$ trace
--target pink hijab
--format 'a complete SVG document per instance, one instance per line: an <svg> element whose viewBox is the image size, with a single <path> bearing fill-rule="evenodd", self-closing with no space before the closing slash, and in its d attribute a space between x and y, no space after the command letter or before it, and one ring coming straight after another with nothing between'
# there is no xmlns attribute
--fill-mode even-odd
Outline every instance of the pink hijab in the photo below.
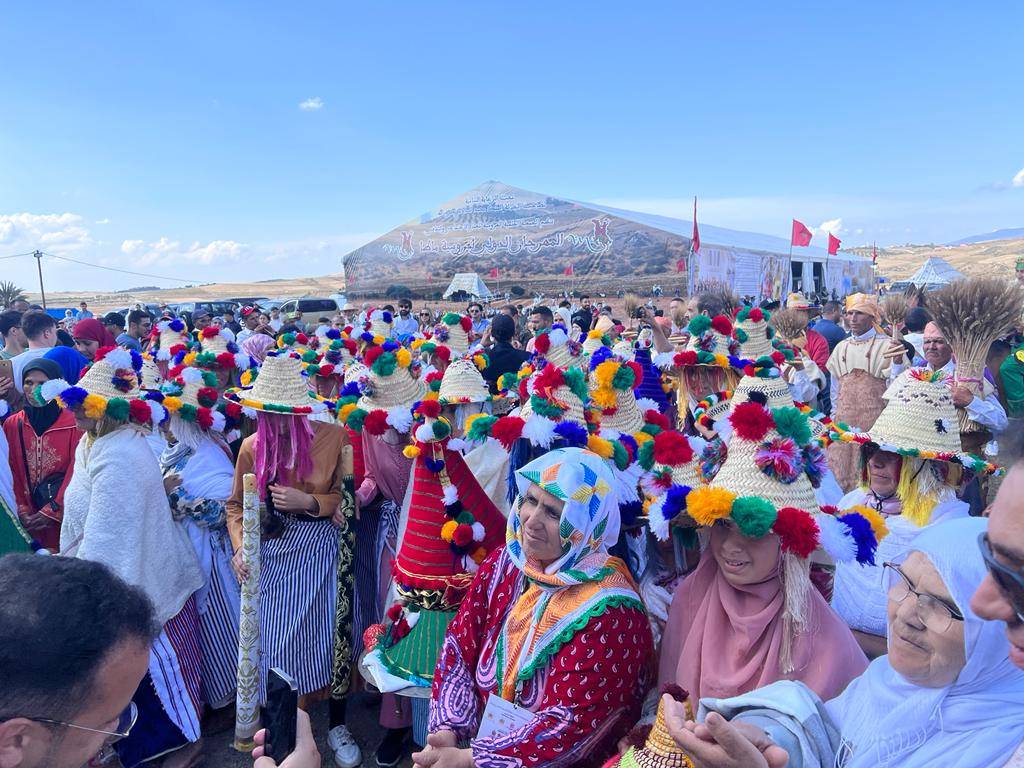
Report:
<svg viewBox="0 0 1024 768"><path fill-rule="evenodd" d="M267 351L277 345L275 339L265 334L259 333L254 333L241 342L241 350L255 360L258 364L262 364L266 357Z"/></svg>
<svg viewBox="0 0 1024 768"><path fill-rule="evenodd" d="M795 638L793 644L794 671L788 674L781 673L779 660L783 628L783 595L781 578L778 574L763 583L738 587L732 586L721 572L711 550L706 550L697 567L676 590L670 609L661 654L659 686L675 682L696 697L731 697L782 679L800 680L826 701L842 692L849 682L866 670L867 660L849 629L815 589L808 590L808 629Z"/></svg>

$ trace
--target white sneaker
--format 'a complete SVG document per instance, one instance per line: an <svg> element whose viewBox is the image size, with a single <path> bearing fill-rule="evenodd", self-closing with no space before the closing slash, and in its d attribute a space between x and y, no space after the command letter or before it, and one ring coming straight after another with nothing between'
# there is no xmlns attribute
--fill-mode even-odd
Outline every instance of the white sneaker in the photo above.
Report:
<svg viewBox="0 0 1024 768"><path fill-rule="evenodd" d="M329 731L327 742L334 755L334 764L340 768L355 768L362 763L362 757L360 749L351 734L346 725L339 725Z"/></svg>

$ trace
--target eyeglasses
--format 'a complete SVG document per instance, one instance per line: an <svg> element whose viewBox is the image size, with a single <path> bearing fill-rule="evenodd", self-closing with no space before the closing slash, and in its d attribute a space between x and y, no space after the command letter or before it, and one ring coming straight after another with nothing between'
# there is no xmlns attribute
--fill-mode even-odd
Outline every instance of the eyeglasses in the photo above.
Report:
<svg viewBox="0 0 1024 768"><path fill-rule="evenodd" d="M981 553L988 572L1009 602L1019 622L1024 622L1024 576L1019 572L1004 565L996 560L986 533L984 532L979 535L978 542Z"/></svg>
<svg viewBox="0 0 1024 768"><path fill-rule="evenodd" d="M115 740L126 738L137 721L138 711L136 704L132 701L127 708L117 717L115 730L111 731L87 727L72 723L39 717L26 717L27 720L105 735L111 737Z"/></svg>
<svg viewBox="0 0 1024 768"><path fill-rule="evenodd" d="M909 579L895 563L887 562L882 565L897 575L889 591L888 598L897 603L903 603L910 594L915 595L917 616L925 627L937 633L944 633L951 625L954 620L963 622L964 618L959 610L940 599L932 595L915 590Z"/></svg>

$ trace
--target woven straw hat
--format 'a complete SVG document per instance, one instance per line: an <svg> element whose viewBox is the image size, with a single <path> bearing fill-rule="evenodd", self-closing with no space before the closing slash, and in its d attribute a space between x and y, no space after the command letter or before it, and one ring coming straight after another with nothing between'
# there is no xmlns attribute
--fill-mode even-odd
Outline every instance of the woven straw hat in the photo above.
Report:
<svg viewBox="0 0 1024 768"><path fill-rule="evenodd" d="M228 351L228 337L222 333L207 337L200 334L200 345L203 352L210 352L218 355Z"/></svg>
<svg viewBox="0 0 1024 768"><path fill-rule="evenodd" d="M535 392L538 396L563 408L562 415L557 421L567 421L586 428L585 407L584 403L568 385L562 384L546 392ZM520 408L520 417L525 420L534 414L529 397ZM531 376L531 382L527 385L528 391L533 392L534 388L533 381L542 375L545 371L535 371Z"/></svg>
<svg viewBox="0 0 1024 768"><path fill-rule="evenodd" d="M728 454L721 468L709 485L713 487L724 488L741 497L757 497L768 501L778 509L791 506L814 514L819 511L813 487L805 472L798 471L793 482L785 483L765 473L759 468L755 458L764 443L781 437L775 429L770 428L762 441L746 440L735 432L728 446Z"/></svg>
<svg viewBox="0 0 1024 768"><path fill-rule="evenodd" d="M154 391L159 389L163 381L160 370L155 361L150 356L143 356L143 361L141 375L140 388L144 390Z"/></svg>
<svg viewBox="0 0 1024 768"><path fill-rule="evenodd" d="M162 390L165 395L176 397L185 405L189 405L198 408L202 407L211 408L215 406L217 402L209 403L200 403L199 394L201 389L215 387L216 381L214 374L195 368L185 368L175 380L165 382Z"/></svg>
<svg viewBox="0 0 1024 768"><path fill-rule="evenodd" d="M487 385L476 365L470 359L462 358L453 361L446 370L441 381L438 400L442 405L485 402L491 400L491 394Z"/></svg>
<svg viewBox="0 0 1024 768"><path fill-rule="evenodd" d="M932 372L926 369L912 369L902 373L885 394L888 403L869 432L871 440L881 445L941 453L958 453L962 451L957 414L952 398L948 377L941 372Z"/></svg>
<svg viewBox="0 0 1024 768"><path fill-rule="evenodd" d="M788 384L783 377L765 378L754 376L744 376L737 385L731 399L717 404L706 413L710 419L718 419L733 411L736 407L750 400L751 393L756 392L764 396L768 409L788 407L793 407L795 402ZM818 440L829 430L824 423L813 417L808 417L813 437Z"/></svg>
<svg viewBox="0 0 1024 768"><path fill-rule="evenodd" d="M157 324L158 334L158 340L157 347L159 351L163 353L165 357L169 356L170 350L175 346L188 344L188 336L184 322L179 319L173 319L171 320L162 320Z"/></svg>
<svg viewBox="0 0 1024 768"><path fill-rule="evenodd" d="M626 434L632 434L640 431L644 425L644 417L639 407L633 390L617 390L616 395L616 407L614 412L610 413L600 412L599 423L601 428L611 429ZM591 385L592 392L595 385Z"/></svg>
<svg viewBox="0 0 1024 768"><path fill-rule="evenodd" d="M369 369L359 361L353 360L346 368L344 374L343 381L346 385L354 382L358 382L360 378L369 376Z"/></svg>
<svg viewBox="0 0 1024 768"><path fill-rule="evenodd" d="M138 373L130 367L114 367L122 365L124 359L121 354L122 350L114 350L102 359L97 361L82 375L76 386L92 395L97 395L106 399L119 398L127 400L140 398L142 394L139 385ZM116 378L124 389L119 388L113 383Z"/></svg>
<svg viewBox="0 0 1024 768"><path fill-rule="evenodd" d="M303 370L302 361L288 354L268 355L261 368L259 375L252 387L230 389L224 395L230 399L254 410L297 415L324 410L324 404L316 401Z"/></svg>
<svg viewBox="0 0 1024 768"><path fill-rule="evenodd" d="M688 328L690 335L686 350L696 352L704 351L717 355L729 356L732 352L733 342L729 335L724 334L714 327L709 327L698 333L694 333L692 329L699 324L707 323L708 319L702 315L692 319ZM719 322L723 321L731 326L731 322L722 316L718 318L714 318L712 322Z"/></svg>
<svg viewBox="0 0 1024 768"><path fill-rule="evenodd" d="M774 350L768 335L768 322L763 319L756 321L748 318L737 322L736 326L747 334L747 340L740 343L740 357L747 359L754 360L760 357L772 354Z"/></svg>
<svg viewBox="0 0 1024 768"><path fill-rule="evenodd" d="M582 343L582 350L585 355L590 356L600 348L605 345L606 338L599 332L591 331Z"/></svg>
<svg viewBox="0 0 1024 768"><path fill-rule="evenodd" d="M636 351L631 341L625 340L621 340L612 347L612 352L616 357L625 361L630 361L634 360Z"/></svg>
<svg viewBox="0 0 1024 768"><path fill-rule="evenodd" d="M371 392L359 398L358 407L368 411L378 409L387 410L400 406L410 406L423 398L427 391L427 386L423 380L412 375L409 368L398 366L390 376L383 377L368 369L366 373Z"/></svg>
<svg viewBox="0 0 1024 768"><path fill-rule="evenodd" d="M370 327L369 330L372 336L387 338L391 336L393 325L393 320L389 313L378 310L372 313L369 322Z"/></svg>
<svg viewBox="0 0 1024 768"><path fill-rule="evenodd" d="M460 315L456 313L446 313L435 327L434 339L437 344L446 346L456 355L464 355L470 348L469 334L464 326L470 323L468 316Z"/></svg>

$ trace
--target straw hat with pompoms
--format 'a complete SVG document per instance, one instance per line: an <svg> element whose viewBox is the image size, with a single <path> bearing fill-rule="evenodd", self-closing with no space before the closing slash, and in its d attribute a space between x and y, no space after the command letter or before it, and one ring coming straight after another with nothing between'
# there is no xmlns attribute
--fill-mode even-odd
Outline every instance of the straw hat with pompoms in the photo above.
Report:
<svg viewBox="0 0 1024 768"><path fill-rule="evenodd" d="M482 375L483 369L487 367L488 361L487 356L481 353L469 358L460 358L452 362L446 369L442 377L438 393L440 405L449 405L486 402L492 399L489 388Z"/></svg>
<svg viewBox="0 0 1024 768"><path fill-rule="evenodd" d="M396 341L389 339L379 346L371 347L364 352L362 364L369 370L358 382L362 393L355 408L345 422L348 427L357 431L366 430L375 435L383 434L389 427L403 433L408 432L412 423L411 409L415 403L425 398L429 391L427 385L420 377L420 364L415 361L409 349L403 347Z"/></svg>
<svg viewBox="0 0 1024 768"><path fill-rule="evenodd" d="M267 356L252 387L229 388L225 393L226 398L246 408L256 411L286 415L303 416L324 411L327 406L317 400L303 369L302 361L290 354L270 352Z"/></svg>

